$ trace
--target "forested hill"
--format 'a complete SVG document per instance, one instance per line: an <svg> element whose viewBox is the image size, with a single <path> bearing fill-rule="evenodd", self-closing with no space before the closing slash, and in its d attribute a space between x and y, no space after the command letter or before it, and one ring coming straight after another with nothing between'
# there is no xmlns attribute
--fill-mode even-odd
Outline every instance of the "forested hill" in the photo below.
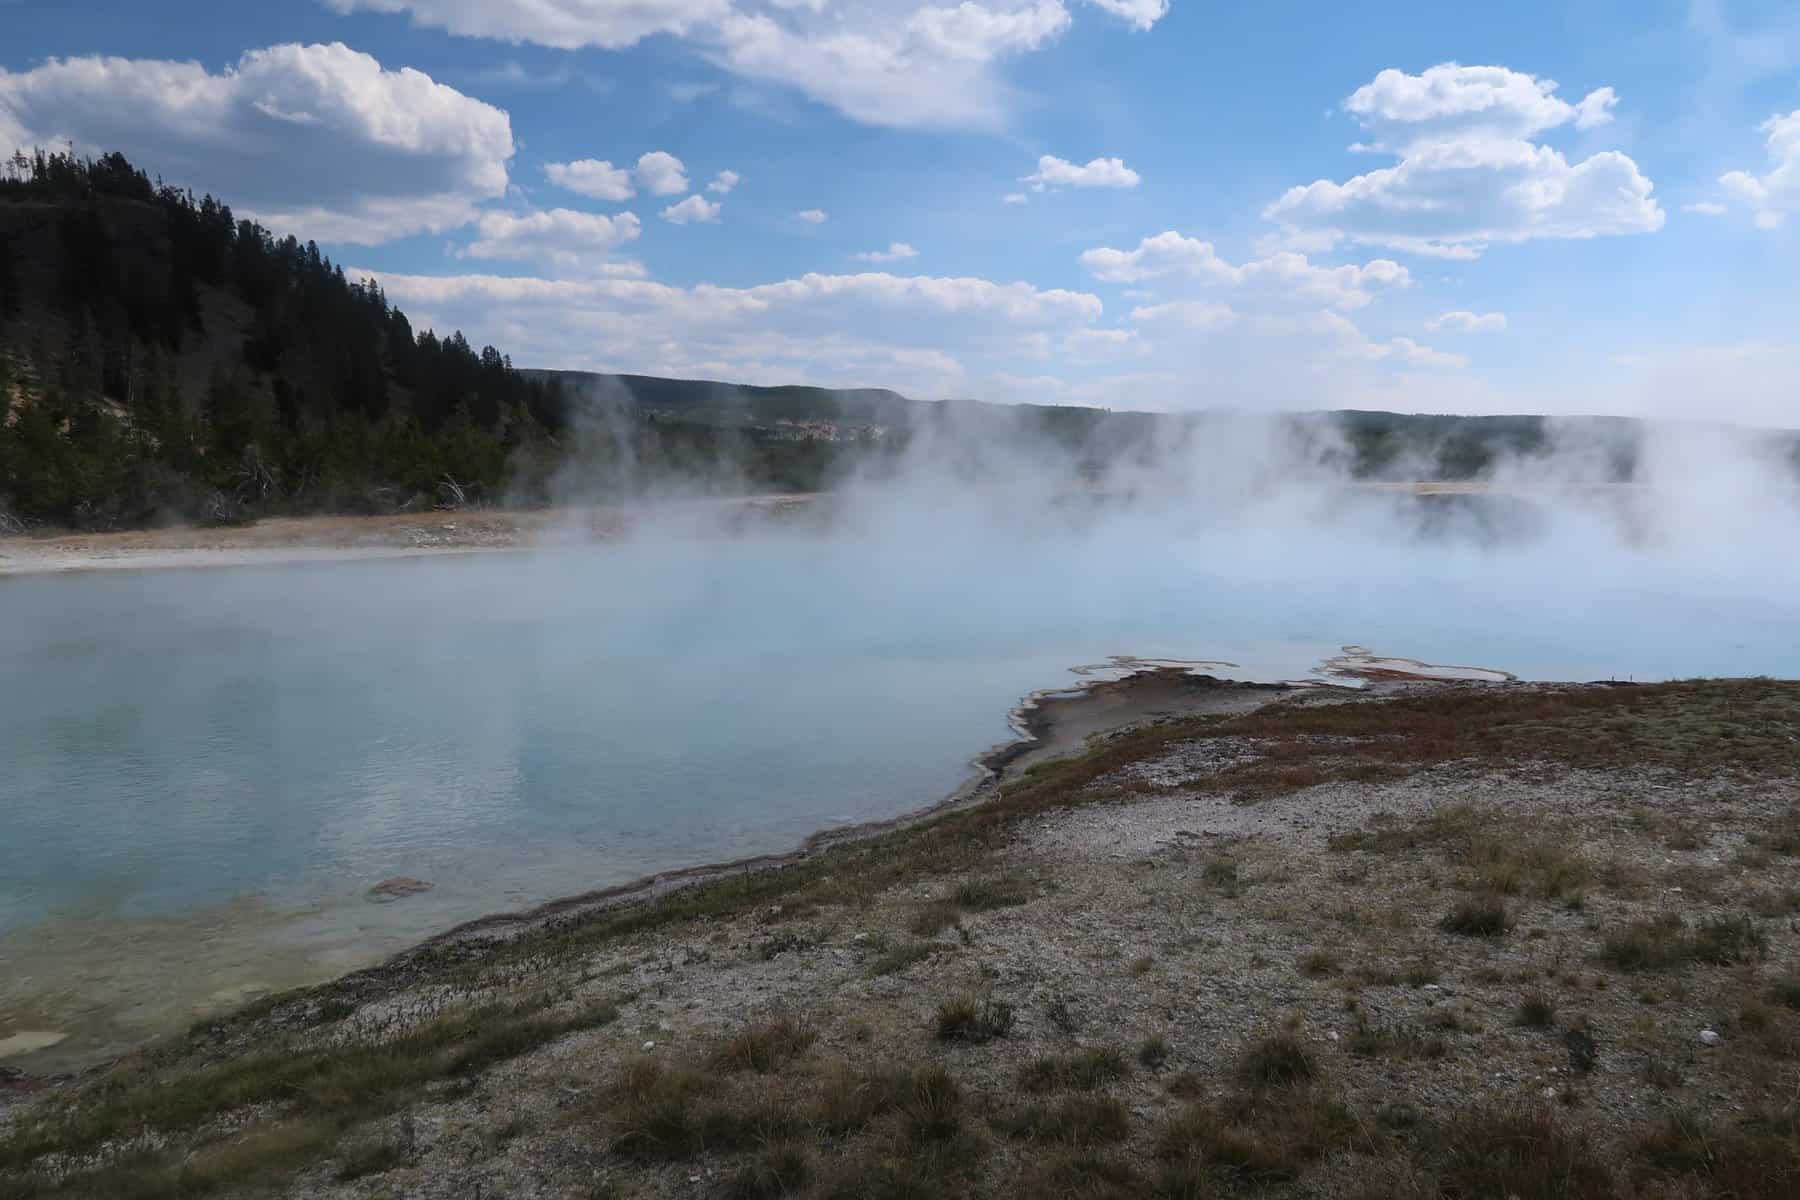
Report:
<svg viewBox="0 0 1800 1200"><path fill-rule="evenodd" d="M556 384L525 378L493 347L477 351L458 333L417 332L374 283L351 281L314 244L278 237L214 199L160 185L115 153L95 161L41 154L13 158L0 189L0 520L97 526L174 519L230 520L258 512L372 510L497 494L511 476L553 456L550 439L566 410Z"/></svg>

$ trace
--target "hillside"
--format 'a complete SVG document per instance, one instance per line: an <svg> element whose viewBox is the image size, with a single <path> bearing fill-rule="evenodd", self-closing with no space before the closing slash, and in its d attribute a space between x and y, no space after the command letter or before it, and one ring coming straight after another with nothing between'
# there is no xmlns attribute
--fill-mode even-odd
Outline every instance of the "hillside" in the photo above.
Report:
<svg viewBox="0 0 1800 1200"><path fill-rule="evenodd" d="M155 183L117 154L93 161L44 154L16 160L0 191L0 514L77 526L132 525L163 519L234 520L245 514L280 511L370 511L450 497L493 494L535 456L544 459L563 406L553 385L526 379L493 347L476 352L461 335L416 331L373 283L350 282L316 247L236 219L226 204Z"/></svg>

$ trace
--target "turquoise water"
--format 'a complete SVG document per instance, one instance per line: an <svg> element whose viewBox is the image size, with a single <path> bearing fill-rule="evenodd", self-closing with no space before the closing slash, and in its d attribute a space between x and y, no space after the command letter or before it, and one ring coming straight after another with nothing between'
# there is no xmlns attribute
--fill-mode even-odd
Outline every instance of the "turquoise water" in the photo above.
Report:
<svg viewBox="0 0 1800 1200"><path fill-rule="evenodd" d="M1064 540L1040 537L694 540L456 558L0 579L0 815L0 1040L22 1029L70 1034L31 1065L113 1049L264 989L305 982L364 963L451 923L683 865L787 848L822 827L895 815L941 798L969 776L971 758L1010 736L1007 713L1027 692L1079 682L1069 669L1114 655L1233 660L1240 678L1300 678L1344 644L1549 679L1800 673L1800 591L1749 556L1697 561L1554 541L1515 551L1405 546L1344 533L1282 539L1138 530ZM367 902L366 888L395 874L433 881L433 892L385 906Z"/></svg>

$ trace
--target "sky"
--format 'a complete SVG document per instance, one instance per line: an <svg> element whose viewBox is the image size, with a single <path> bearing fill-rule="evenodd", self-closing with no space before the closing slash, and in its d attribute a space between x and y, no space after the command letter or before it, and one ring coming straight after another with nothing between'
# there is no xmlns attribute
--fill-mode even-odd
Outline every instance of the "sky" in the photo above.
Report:
<svg viewBox="0 0 1800 1200"><path fill-rule="evenodd" d="M1377 408L1403 411L1605 413L1757 424L1800 425L1800 7L1787 0L1522 0L1508 5L1284 0L396 0L289 0L281 5L188 1L0 0L0 144L119 151L167 182L214 194L278 232L312 240L355 275L373 277L419 327L459 328L526 365L777 383L894 387L911 395L1175 410Z"/></svg>

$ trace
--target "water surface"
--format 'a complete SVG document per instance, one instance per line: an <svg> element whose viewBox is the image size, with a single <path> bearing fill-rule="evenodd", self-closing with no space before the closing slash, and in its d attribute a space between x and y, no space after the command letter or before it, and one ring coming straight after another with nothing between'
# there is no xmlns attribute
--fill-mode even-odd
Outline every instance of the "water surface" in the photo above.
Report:
<svg viewBox="0 0 1800 1200"><path fill-rule="evenodd" d="M1678 570L1652 555L1571 553L1552 544L1503 554L1446 547L1405 555L1334 536L1265 544L1188 532L1075 539L659 540L537 553L214 570L119 572L0 580L0 815L0 1040L22 1031L66 1031L68 1041L21 1061L44 1066L112 1050L267 989L309 982L369 961L454 922L689 864L788 848L818 828L897 815L941 798L969 776L971 758L1009 736L1008 711L1030 691L1078 682L1070 668L1120 655L1233 661L1237 678L1300 679L1348 642L1431 661L1491 665L1531 678L1658 678L1707 674L1800 674L1797 592L1749 586L1737 570ZM433 881L433 892L382 906L365 898L369 885L398 874Z"/></svg>

